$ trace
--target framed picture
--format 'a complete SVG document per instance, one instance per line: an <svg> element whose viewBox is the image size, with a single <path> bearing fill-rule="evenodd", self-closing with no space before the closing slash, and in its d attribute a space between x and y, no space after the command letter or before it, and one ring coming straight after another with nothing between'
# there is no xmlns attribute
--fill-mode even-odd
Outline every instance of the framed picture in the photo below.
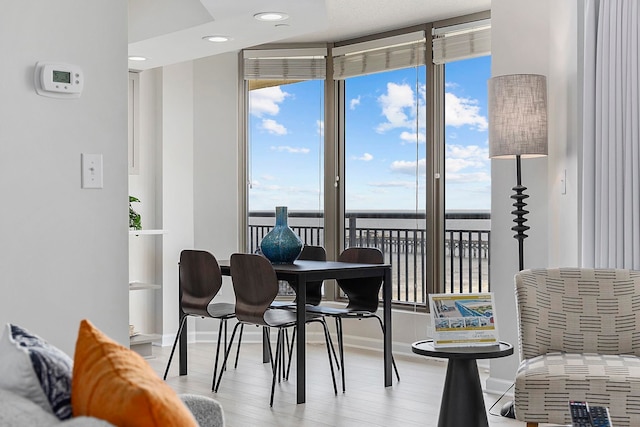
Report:
<svg viewBox="0 0 640 427"><path fill-rule="evenodd" d="M453 347L497 345L499 341L493 293L476 293L474 294L433 294L429 296L430 311L434 329L434 347Z"/></svg>

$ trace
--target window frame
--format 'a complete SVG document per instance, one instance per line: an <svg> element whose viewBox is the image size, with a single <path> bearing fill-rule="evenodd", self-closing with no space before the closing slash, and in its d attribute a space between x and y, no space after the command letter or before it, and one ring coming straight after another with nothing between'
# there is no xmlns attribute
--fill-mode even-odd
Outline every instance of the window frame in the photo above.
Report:
<svg viewBox="0 0 640 427"><path fill-rule="evenodd" d="M345 94L344 80L334 80L332 53L333 49L348 45L397 36L417 31L425 31L425 54L427 60L425 65L427 92L426 102L427 152L426 177L426 212L433 215L426 222L427 247L436 248L427 253L426 295L443 291L445 272L445 210L444 187L445 156L444 137L445 127L444 106L445 84L444 65L433 63L433 29L489 19L491 15L490 10L473 14L413 26L323 45L327 49L324 91L325 107L324 118L324 227L325 248L329 259L336 259L344 244L344 186L342 180L345 170L345 134L344 130ZM243 65L243 51L239 55L239 105L240 169L239 191L240 197L239 216L241 249L247 251L248 205L248 104L249 84L244 78ZM328 299L339 300L338 289L334 281L325 281L325 293ZM318 44L308 46L290 45L266 45L265 49L313 48ZM412 310L428 310L428 296L423 303L410 304ZM393 303L395 307L408 308L406 304Z"/></svg>

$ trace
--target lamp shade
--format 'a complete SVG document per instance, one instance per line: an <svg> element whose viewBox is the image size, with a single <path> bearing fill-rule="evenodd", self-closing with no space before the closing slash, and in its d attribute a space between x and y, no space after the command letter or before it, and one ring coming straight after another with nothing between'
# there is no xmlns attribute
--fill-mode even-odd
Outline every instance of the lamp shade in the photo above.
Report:
<svg viewBox="0 0 640 427"><path fill-rule="evenodd" d="M494 158L501 158L517 156L530 157L544 156L548 154L547 117L547 96L546 77L542 75L528 74L515 74L492 77L488 82L489 148L489 157Z"/></svg>

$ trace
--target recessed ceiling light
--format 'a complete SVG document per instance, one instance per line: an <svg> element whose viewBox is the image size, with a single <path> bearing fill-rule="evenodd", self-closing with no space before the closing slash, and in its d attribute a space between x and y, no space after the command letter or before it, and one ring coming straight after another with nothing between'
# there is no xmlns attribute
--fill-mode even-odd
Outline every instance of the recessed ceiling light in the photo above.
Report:
<svg viewBox="0 0 640 427"><path fill-rule="evenodd" d="M203 39L211 42L225 42L231 40L231 38L226 36L220 35L214 35L210 36L207 36L203 37Z"/></svg>
<svg viewBox="0 0 640 427"><path fill-rule="evenodd" d="M128 59L132 61L146 61L147 59L146 57L140 56L129 56Z"/></svg>
<svg viewBox="0 0 640 427"><path fill-rule="evenodd" d="M254 15L254 18L258 20L265 21L273 22L274 21L280 21L288 19L289 17L287 14L279 12L262 12L264 13L259 13Z"/></svg>

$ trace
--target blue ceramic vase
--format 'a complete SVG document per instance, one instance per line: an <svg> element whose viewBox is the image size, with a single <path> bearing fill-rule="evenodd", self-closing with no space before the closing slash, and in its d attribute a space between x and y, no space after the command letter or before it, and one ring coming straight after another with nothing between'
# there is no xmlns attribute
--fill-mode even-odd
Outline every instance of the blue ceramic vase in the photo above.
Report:
<svg viewBox="0 0 640 427"><path fill-rule="evenodd" d="M288 220L287 207L281 206L276 208L275 217L276 215L276 222L274 227L270 232L265 235L260 243L260 247L262 254L274 264L289 264L295 261L302 251L303 243L299 237L287 224Z"/></svg>

